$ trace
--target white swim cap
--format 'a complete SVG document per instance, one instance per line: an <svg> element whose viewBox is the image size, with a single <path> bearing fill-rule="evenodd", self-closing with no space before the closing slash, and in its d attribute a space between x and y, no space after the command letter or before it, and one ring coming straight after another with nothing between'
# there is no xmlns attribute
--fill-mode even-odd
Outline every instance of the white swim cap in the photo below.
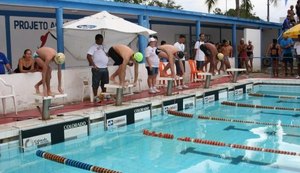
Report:
<svg viewBox="0 0 300 173"><path fill-rule="evenodd" d="M223 60L224 56L222 53L218 53L217 56L219 60Z"/></svg>
<svg viewBox="0 0 300 173"><path fill-rule="evenodd" d="M65 61L65 55L62 53L57 53L55 57L54 56L54 61L58 64L63 64Z"/></svg>

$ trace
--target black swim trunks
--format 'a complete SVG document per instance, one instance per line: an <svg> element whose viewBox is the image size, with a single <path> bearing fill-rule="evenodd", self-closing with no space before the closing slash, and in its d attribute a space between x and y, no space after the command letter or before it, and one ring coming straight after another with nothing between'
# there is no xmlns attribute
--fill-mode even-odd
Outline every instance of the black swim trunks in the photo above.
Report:
<svg viewBox="0 0 300 173"><path fill-rule="evenodd" d="M113 47L111 47L108 52L108 56L112 58L114 61L115 62L114 65L121 65L123 62L123 58L115 51Z"/></svg>

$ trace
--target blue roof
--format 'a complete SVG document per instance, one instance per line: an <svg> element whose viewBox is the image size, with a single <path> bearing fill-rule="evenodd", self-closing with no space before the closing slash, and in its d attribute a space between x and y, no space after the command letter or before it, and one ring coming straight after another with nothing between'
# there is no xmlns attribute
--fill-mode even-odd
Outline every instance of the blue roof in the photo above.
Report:
<svg viewBox="0 0 300 173"><path fill-rule="evenodd" d="M164 8L149 6L140 5L127 3L123 3L107 1L93 0L1 0L0 5L15 5L25 7L32 7L61 8L73 10L82 10L93 11L97 12L105 10L111 12L119 14L142 15L146 15L150 17L168 18L182 20L189 22L194 21L200 20L201 22L223 24L233 24L240 25L243 27L268 28L273 28L280 29L282 24L278 23L268 22L260 20L255 20L245 19L234 17L230 17L221 15L217 15L205 13L182 10Z"/></svg>

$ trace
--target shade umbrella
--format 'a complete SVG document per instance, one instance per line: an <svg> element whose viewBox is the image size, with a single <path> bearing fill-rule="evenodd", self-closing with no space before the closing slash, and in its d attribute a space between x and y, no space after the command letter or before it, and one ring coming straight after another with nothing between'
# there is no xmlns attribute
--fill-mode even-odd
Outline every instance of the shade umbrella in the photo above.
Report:
<svg viewBox="0 0 300 173"><path fill-rule="evenodd" d="M141 26L137 24L133 23L111 14L103 10L102 12L76 20L68 22L63 25L64 33L64 41L65 53L69 54L74 58L78 60L82 60L86 61L86 55L88 50L91 45L95 43L95 34L102 34L104 37L104 45L108 48L115 44L121 44L130 45L137 50L137 41L138 35L143 35L147 37L150 35L156 34L156 32L147 28ZM56 37L56 28L49 30Z"/></svg>
<svg viewBox="0 0 300 173"><path fill-rule="evenodd" d="M300 35L300 24L298 24L294 26L283 33L284 38L285 37L292 38L298 38L298 35Z"/></svg>

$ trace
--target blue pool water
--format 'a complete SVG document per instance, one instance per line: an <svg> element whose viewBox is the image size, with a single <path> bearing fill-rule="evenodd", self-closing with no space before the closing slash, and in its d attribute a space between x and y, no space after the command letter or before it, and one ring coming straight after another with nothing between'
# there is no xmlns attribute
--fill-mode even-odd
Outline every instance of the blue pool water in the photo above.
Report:
<svg viewBox="0 0 300 173"><path fill-rule="evenodd" d="M192 119L177 117L170 115L154 115L151 121L139 123L117 129L111 129L105 132L102 128L92 131L92 134L88 137L70 141L52 146L48 146L40 149L48 152L60 155L64 157L126 173L184 173L241 173L256 173L260 172L269 173L291 173L300 172L300 156L292 156L253 151L235 149L227 147L219 147L185 142L151 137L142 135L142 129L148 129L152 131L174 134L175 138L180 137L185 137L198 138L223 142L230 143L289 151L300 153L300 128L296 128L277 126L278 127L271 126L239 123L205 120L200 120L196 116ZM292 111L284 111L235 107L221 105L220 101L205 105L201 108L185 111L197 115L201 115L243 120L265 122L300 125L300 112ZM70 172L74 173L86 171L43 159L35 155L36 150L23 153L13 153L9 150L7 151L1 151L0 164L0 172L11 173L23 173L42 172L47 173ZM287 99L256 97L245 95L234 98L230 101L253 104L296 108L300 108L300 100L292 99ZM300 86L289 87L289 90L282 90L282 88L277 86L263 86L255 86L255 92L272 94L287 95L300 95Z"/></svg>

